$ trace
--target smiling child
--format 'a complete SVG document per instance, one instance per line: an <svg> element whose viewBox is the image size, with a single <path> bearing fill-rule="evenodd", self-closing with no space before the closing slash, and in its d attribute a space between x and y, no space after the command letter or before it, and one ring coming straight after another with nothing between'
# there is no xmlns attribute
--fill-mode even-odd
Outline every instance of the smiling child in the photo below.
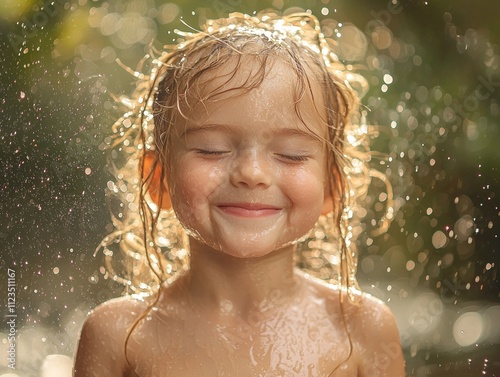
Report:
<svg viewBox="0 0 500 377"><path fill-rule="evenodd" d="M131 155L117 179L124 179L123 169L134 172L128 182L137 190L115 219L116 232L102 243L106 257L111 257L111 245L118 245L129 257L130 278L120 280L150 294L128 295L107 302L94 309L83 325L75 365L75 377L120 376L160 377L169 376L404 376L404 367L397 326L389 309L380 301L358 292L352 272L355 265L347 240L346 208L350 168L346 132L357 99L338 60L321 34L318 20L308 13L283 16L265 13L253 17L236 13L225 19L208 22L203 32L186 34L178 44L155 60L153 71L138 90L141 94L129 113L116 124L115 147ZM296 267L297 252L312 244L321 231L337 241L329 245L339 257L341 278L336 285L318 279ZM115 272L108 263L111 276Z"/></svg>

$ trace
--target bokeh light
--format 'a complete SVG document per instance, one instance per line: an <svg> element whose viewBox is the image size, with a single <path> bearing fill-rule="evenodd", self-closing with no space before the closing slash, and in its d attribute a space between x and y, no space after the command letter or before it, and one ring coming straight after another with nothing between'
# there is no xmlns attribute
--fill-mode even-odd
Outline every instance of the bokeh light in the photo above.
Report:
<svg viewBox="0 0 500 377"><path fill-rule="evenodd" d="M483 333L483 320L482 316L478 313L474 312L469 312L461 315L455 322L453 328L453 335L456 342L461 346L469 346L477 342L480 338Z"/></svg>

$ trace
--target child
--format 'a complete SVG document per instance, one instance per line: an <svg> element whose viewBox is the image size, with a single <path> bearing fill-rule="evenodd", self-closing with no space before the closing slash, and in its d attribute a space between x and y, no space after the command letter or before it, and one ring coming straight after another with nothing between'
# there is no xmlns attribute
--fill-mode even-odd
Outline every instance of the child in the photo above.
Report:
<svg viewBox="0 0 500 377"><path fill-rule="evenodd" d="M351 228L345 224L352 211L346 206L347 196L353 197L354 178L364 172L360 158L350 164L348 152L357 142L345 139L357 134L347 126L356 97L351 87L357 79L340 64L320 32L318 20L307 13L279 17L269 12L252 17L236 13L226 19L209 21L204 32L185 34L183 40L157 60L149 78L135 74L141 81L129 112L117 122L110 166L116 171L117 184L108 183L111 192L123 198L113 219L118 230L103 242L109 274L140 294L130 295L101 304L89 315L82 329L75 365L75 377L120 376L160 377L167 376L404 376L404 368L397 327L390 311L383 303L357 291L354 276L355 258L349 244ZM128 279L117 276L113 246L126 254L125 269L130 271ZM325 277L325 257L331 264L328 284L294 267L298 264ZM120 154L130 155L122 167L117 159Z"/></svg>

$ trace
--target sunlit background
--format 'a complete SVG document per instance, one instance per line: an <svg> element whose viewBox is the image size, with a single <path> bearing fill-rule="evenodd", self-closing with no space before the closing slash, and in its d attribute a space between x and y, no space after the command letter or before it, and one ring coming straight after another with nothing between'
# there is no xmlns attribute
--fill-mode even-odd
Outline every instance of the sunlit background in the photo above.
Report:
<svg viewBox="0 0 500 377"><path fill-rule="evenodd" d="M387 302L397 316L409 376L500 376L500 302L499 298L500 206L500 2L488 1L304 0L300 1L184 0L175 3L149 0L94 1L90 0L2 0L0 7L0 151L1 161L0 190L0 297L3 316L0 328L0 377L69 377L80 327L90 308L121 293L121 287L103 279L102 258L92 256L98 242L112 228L103 192L109 180L102 145L116 116L113 95L130 94L134 80L116 61L135 68L146 53L174 41L174 29L188 30L181 20L195 28L207 18L224 16L233 11L251 12L265 8L310 10L321 19L325 37L339 41L338 56L366 76L372 88L363 100L369 124L374 125L373 148L387 157L373 160L376 167L392 180L397 211L388 233L373 237L371 220L367 220L357 242L360 255L358 276L363 289ZM8 368L8 268L15 270L16 308L16 369ZM387 197L376 183L366 200L366 220L381 214Z"/></svg>

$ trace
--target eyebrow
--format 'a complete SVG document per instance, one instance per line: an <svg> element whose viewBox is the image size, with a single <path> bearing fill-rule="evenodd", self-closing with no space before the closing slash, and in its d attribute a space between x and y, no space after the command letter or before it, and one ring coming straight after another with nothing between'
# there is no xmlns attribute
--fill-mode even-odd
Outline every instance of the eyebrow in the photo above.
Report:
<svg viewBox="0 0 500 377"><path fill-rule="evenodd" d="M272 134L275 136L288 137L296 137L301 138L317 143L323 144L323 140L319 136L315 135L312 131L306 131L294 128L278 128L280 129L273 130ZM200 125L198 124L189 126L181 135L181 137L185 137L186 135L198 132L204 132L219 131L229 133L234 133L234 131L230 125L224 124L211 124L204 124Z"/></svg>
<svg viewBox="0 0 500 377"><path fill-rule="evenodd" d="M291 128L281 128L274 131L273 134L277 136L282 136L286 137L286 136L303 138L313 142L323 144L323 140L318 136L311 131L304 131L299 129Z"/></svg>
<svg viewBox="0 0 500 377"><path fill-rule="evenodd" d="M186 127L186 129L181 135L181 137L185 137L189 134L199 132L220 131L228 133L232 133L231 127L229 125L221 124L197 124Z"/></svg>

